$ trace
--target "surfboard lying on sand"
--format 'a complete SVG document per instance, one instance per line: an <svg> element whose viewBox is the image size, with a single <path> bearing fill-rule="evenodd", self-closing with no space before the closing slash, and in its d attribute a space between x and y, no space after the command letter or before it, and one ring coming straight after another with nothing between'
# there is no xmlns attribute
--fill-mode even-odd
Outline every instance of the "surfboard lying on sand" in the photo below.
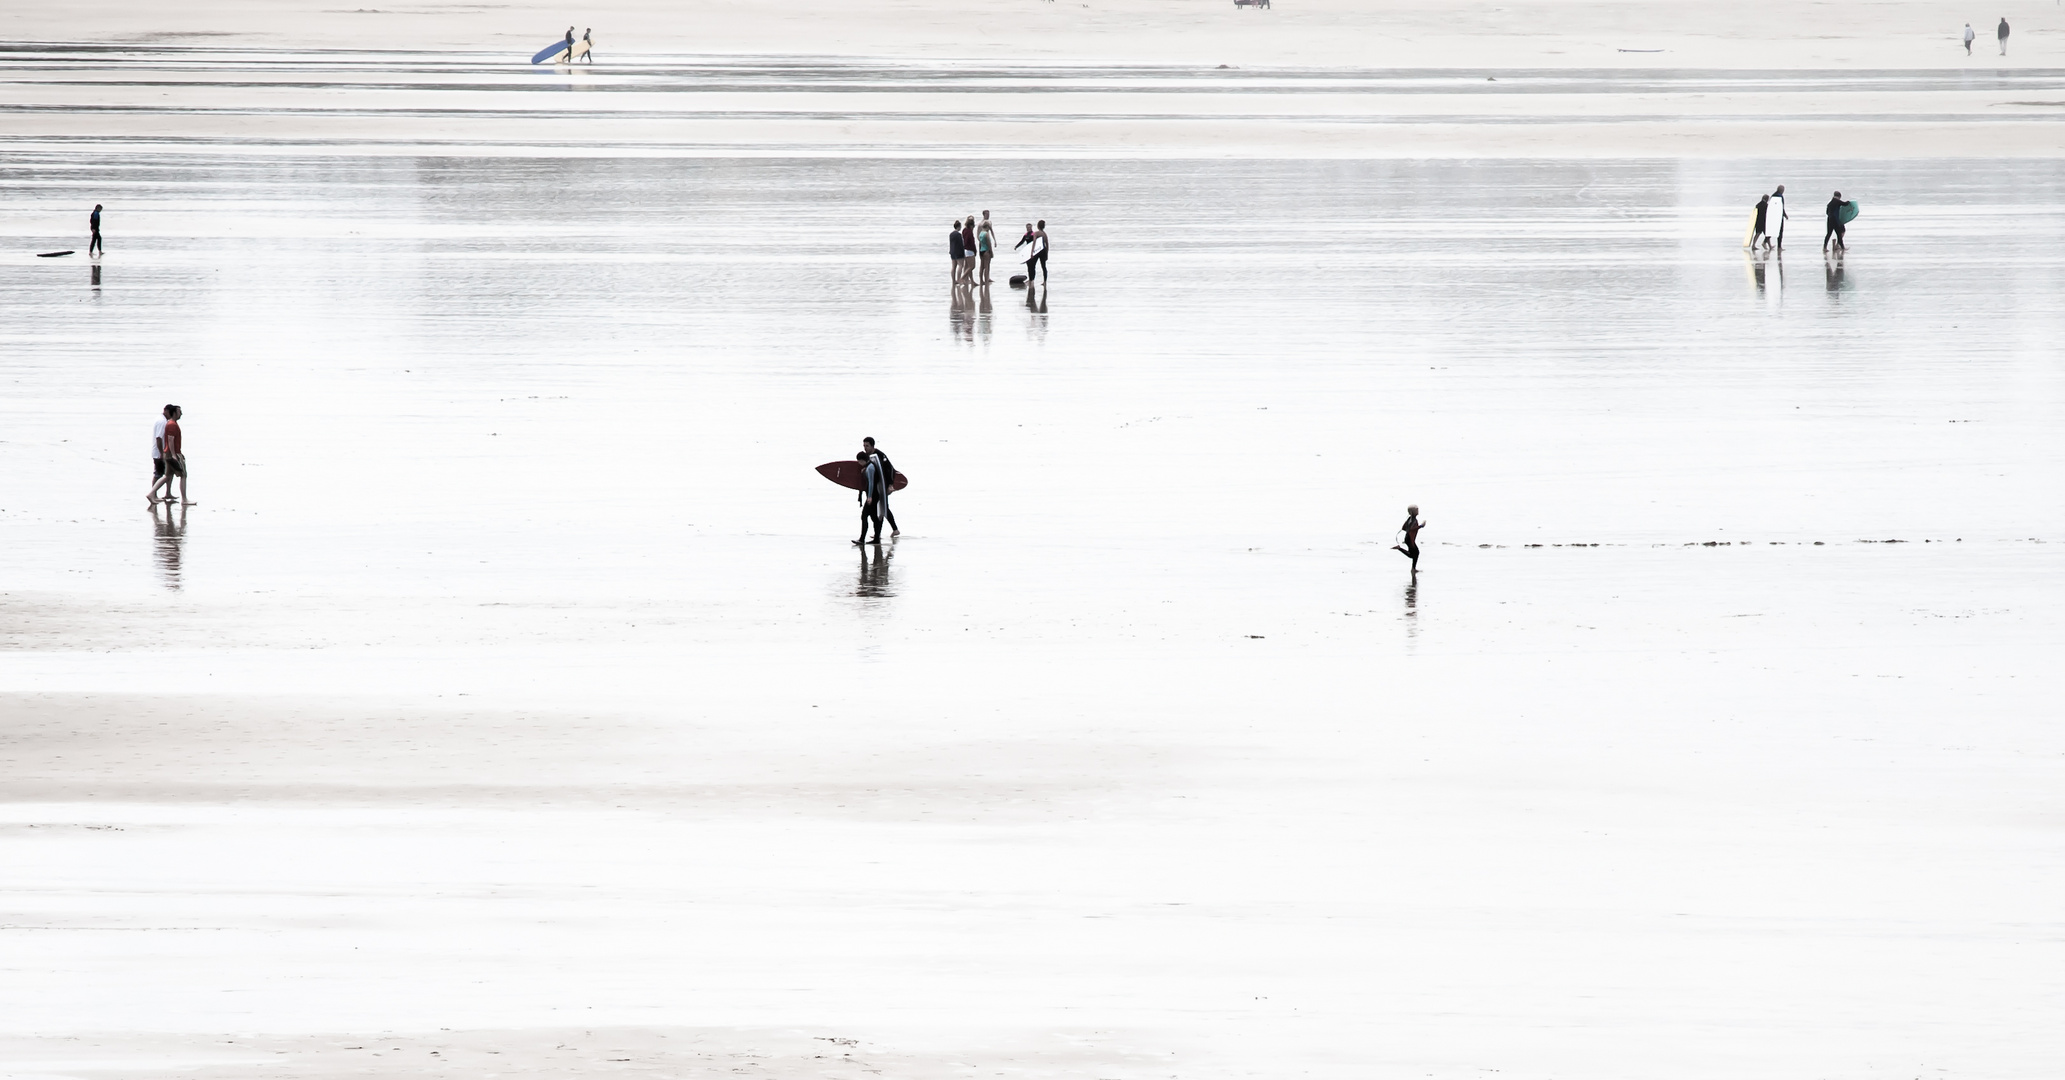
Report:
<svg viewBox="0 0 2065 1080"><path fill-rule="evenodd" d="M56 251L52 252L38 253L37 257L48 258L64 256L76 253L74 248L70 250Z"/></svg>
<svg viewBox="0 0 2065 1080"><path fill-rule="evenodd" d="M539 52L534 56L531 62L535 65L544 63L566 53L568 51L565 41L561 40Z"/></svg>
<svg viewBox="0 0 2065 1080"><path fill-rule="evenodd" d="M858 491L865 490L864 477L864 468L860 462L850 460L828 462L816 468L819 473L840 486ZM908 485L906 474L896 471L890 491L900 491Z"/></svg>
<svg viewBox="0 0 2065 1080"><path fill-rule="evenodd" d="M1851 200L1843 203L1840 212L1840 222L1846 225L1858 216L1859 208L1857 201Z"/></svg>

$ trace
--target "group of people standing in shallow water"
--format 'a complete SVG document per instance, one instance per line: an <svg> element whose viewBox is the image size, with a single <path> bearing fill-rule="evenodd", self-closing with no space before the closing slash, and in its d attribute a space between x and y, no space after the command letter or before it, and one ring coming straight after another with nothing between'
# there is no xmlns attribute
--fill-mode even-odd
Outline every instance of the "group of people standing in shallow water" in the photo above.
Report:
<svg viewBox="0 0 2065 1080"><path fill-rule="evenodd" d="M973 215L954 221L950 231L948 246L952 279L954 286L987 286L991 284L990 267L997 250L997 242L989 211L983 211L979 220ZM1035 224L1027 222L1022 238L1014 245L1014 249L1027 248L1025 283L1030 285L1036 271L1043 283L1046 279L1048 243L1044 219Z"/></svg>

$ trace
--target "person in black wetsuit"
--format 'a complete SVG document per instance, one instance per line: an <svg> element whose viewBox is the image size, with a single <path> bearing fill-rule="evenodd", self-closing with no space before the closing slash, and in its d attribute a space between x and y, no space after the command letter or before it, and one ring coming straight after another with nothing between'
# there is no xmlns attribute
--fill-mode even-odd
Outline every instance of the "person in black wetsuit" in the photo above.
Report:
<svg viewBox="0 0 2065 1080"><path fill-rule="evenodd" d="M584 55L585 62L591 64L594 62L594 54L592 36L592 28L588 28L584 32L581 40L589 46Z"/></svg>
<svg viewBox="0 0 2065 1080"><path fill-rule="evenodd" d="M571 63L573 59L572 54L576 39L573 26L569 26L566 32L564 40L564 55L563 62Z"/></svg>
<svg viewBox="0 0 2065 1080"><path fill-rule="evenodd" d="M957 285L961 284L966 252L966 247L962 232L962 222L957 218L951 226L948 247L950 259L951 277L953 284Z"/></svg>
<svg viewBox="0 0 2065 1080"><path fill-rule="evenodd" d="M1846 204L1841 195L1840 191L1836 191L1826 207L1826 219L1827 231L1824 238L1823 249L1825 253L1829 250L1830 242L1833 238L1835 251L1840 252L1846 250L1844 239L1846 231L1846 227L1842 220L1842 213Z"/></svg>
<svg viewBox="0 0 2065 1080"><path fill-rule="evenodd" d="M1417 574L1417 561L1421 552L1416 542L1417 533L1425 526L1418 518L1418 507L1413 505L1408 507L1408 516L1401 527L1403 534L1403 542L1393 546L1412 561L1412 573Z"/></svg>
<svg viewBox="0 0 2065 1080"><path fill-rule="evenodd" d="M859 497L861 514L860 537L853 542L857 546L868 543L868 525L873 522L875 533L873 542L880 543L882 520L881 510L883 493L886 489L880 467L864 451L856 454L856 461L863 466L863 487Z"/></svg>
<svg viewBox="0 0 2065 1080"><path fill-rule="evenodd" d="M889 503L889 497L895 489L896 472L890 459L876 447L873 437L864 437L862 455L879 468L882 479L882 489L877 501L878 513L890 526L892 537L900 535L900 528ZM879 538L879 523L876 531Z"/></svg>
<svg viewBox="0 0 2065 1080"><path fill-rule="evenodd" d="M1769 195L1761 196L1756 205L1750 246L1753 250L1766 231L1766 221L1769 204Z"/></svg>
<svg viewBox="0 0 2065 1080"><path fill-rule="evenodd" d="M89 256L105 251L101 235L101 216L103 208L101 204L96 204L89 218L90 237L89 244Z"/></svg>

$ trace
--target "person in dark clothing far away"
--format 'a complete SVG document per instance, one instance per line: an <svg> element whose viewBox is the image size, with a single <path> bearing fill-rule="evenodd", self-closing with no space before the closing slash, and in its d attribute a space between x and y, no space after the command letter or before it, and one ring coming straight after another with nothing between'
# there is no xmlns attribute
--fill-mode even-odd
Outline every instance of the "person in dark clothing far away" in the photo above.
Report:
<svg viewBox="0 0 2065 1080"><path fill-rule="evenodd" d="M2001 56L2006 56L2006 44L2010 34L2010 27L2004 16L2000 21L1997 28L1997 37Z"/></svg>
<svg viewBox="0 0 2065 1080"><path fill-rule="evenodd" d="M584 31L582 40L588 47L584 53L585 61L591 65L594 61L594 51L592 37L592 28L589 28Z"/></svg>
<svg viewBox="0 0 2065 1080"><path fill-rule="evenodd" d="M1416 574L1420 550L1416 542L1417 534L1425 525L1417 517L1418 509L1416 505L1408 506L1408 515L1401 527L1403 538L1401 543L1394 545L1394 549L1410 558L1412 565L1412 572Z"/></svg>
<svg viewBox="0 0 2065 1080"><path fill-rule="evenodd" d="M89 256L104 251L101 233L101 217L103 208L101 204L96 204L91 213L89 219L90 238L89 243Z"/></svg>
<svg viewBox="0 0 2065 1080"><path fill-rule="evenodd" d="M564 62L572 62L572 52L576 41L573 26L569 26L564 36Z"/></svg>
<svg viewBox="0 0 2065 1080"><path fill-rule="evenodd" d="M890 525L892 537L900 535L900 529L889 503L889 496L894 493L896 472L890 459L878 449L873 437L864 437L862 454L879 467L883 482L881 493L878 500L879 515Z"/></svg>
<svg viewBox="0 0 2065 1080"><path fill-rule="evenodd" d="M856 455L856 461L863 467L863 487L859 498L861 514L860 537L853 542L857 546L867 543L869 522L874 522L874 542L880 543L882 522L881 497L886 488L879 465L875 464L864 450Z"/></svg>
<svg viewBox="0 0 2065 1080"><path fill-rule="evenodd" d="M1825 253L1829 250L1831 238L1838 253L1846 250L1844 239L1846 227L1842 220L1842 213L1846 204L1839 191L1836 191L1826 207L1826 219L1827 231L1824 236L1823 249Z"/></svg>
<svg viewBox="0 0 2065 1080"><path fill-rule="evenodd" d="M1036 236L1036 232L1032 223L1029 222L1025 224L1023 236L1014 246L1014 251L1034 243ZM1033 261L1029 252L1026 261L1026 285L1031 286L1031 276L1033 265Z"/></svg>
<svg viewBox="0 0 2065 1080"><path fill-rule="evenodd" d="M965 245L962 232L962 222L957 218L950 227L949 242L949 251L952 283L956 285L961 284L965 261Z"/></svg>
<svg viewBox="0 0 2065 1080"><path fill-rule="evenodd" d="M962 275L964 282L973 285L977 275L978 240L975 215L971 213L965 220L962 233L965 269Z"/></svg>
<svg viewBox="0 0 2065 1080"><path fill-rule="evenodd" d="M1753 250L1766 232L1766 222L1769 205L1769 195L1760 197L1756 205L1750 246Z"/></svg>

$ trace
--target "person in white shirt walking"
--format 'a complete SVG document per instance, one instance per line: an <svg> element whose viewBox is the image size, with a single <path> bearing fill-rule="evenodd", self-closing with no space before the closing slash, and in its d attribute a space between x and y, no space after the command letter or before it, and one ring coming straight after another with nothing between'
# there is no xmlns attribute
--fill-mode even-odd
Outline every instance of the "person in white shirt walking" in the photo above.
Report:
<svg viewBox="0 0 2065 1080"><path fill-rule="evenodd" d="M1972 47L1976 37L1975 32L1969 23L1965 23L1963 34L1963 44L1968 56L1972 55Z"/></svg>

